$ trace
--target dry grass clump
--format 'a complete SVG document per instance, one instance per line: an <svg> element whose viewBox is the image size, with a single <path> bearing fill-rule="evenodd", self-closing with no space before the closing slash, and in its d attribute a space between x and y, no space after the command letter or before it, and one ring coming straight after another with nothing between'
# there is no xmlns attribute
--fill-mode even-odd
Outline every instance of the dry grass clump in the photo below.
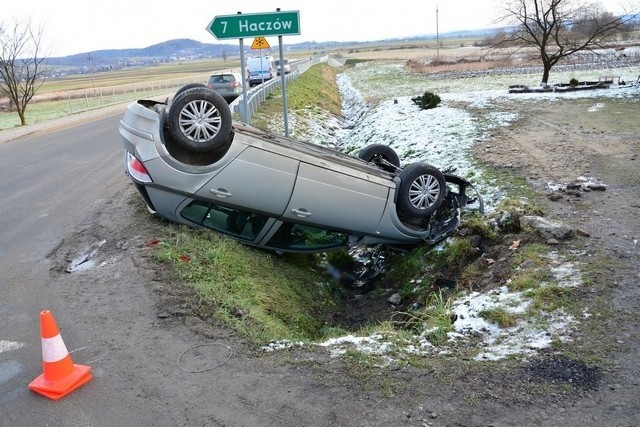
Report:
<svg viewBox="0 0 640 427"><path fill-rule="evenodd" d="M423 74L427 74L450 71L482 70L496 68L510 67L515 65L511 58L495 58L473 57L467 58L442 59L416 60L411 60L407 61L405 66L407 70L413 73Z"/></svg>

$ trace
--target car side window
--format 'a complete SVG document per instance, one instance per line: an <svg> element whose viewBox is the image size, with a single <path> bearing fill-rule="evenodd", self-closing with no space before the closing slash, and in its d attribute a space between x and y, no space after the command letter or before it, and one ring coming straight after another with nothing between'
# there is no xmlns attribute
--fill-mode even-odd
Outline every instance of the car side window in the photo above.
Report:
<svg viewBox="0 0 640 427"><path fill-rule="evenodd" d="M305 225L288 222L284 222L266 245L273 248L306 251L316 251L324 249L330 249L346 245L348 240L348 233L340 232Z"/></svg>
<svg viewBox="0 0 640 427"><path fill-rule="evenodd" d="M264 226L269 217L262 215L195 200L187 205L181 212L181 216L186 219L202 226L249 240L253 240L257 236Z"/></svg>

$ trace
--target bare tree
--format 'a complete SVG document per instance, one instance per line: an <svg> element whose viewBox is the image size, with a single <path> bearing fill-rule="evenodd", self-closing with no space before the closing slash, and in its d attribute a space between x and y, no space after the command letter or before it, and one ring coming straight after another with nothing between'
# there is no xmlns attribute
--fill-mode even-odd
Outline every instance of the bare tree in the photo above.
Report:
<svg viewBox="0 0 640 427"><path fill-rule="evenodd" d="M605 12L599 4L586 2L581 0L508 0L505 9L507 14L501 21L514 25L514 29L508 32L501 42L504 45L513 45L532 48L539 54L543 67L542 83L547 85L551 68L564 58L582 51L591 51L605 46L607 42L617 40L629 27L629 23L636 19L637 13L618 16Z"/></svg>
<svg viewBox="0 0 640 427"><path fill-rule="evenodd" d="M14 106L19 116L21 125L26 125L26 118L25 113L27 106L46 79L48 73L45 66L46 57L42 51L42 44L43 26L34 27L30 20L26 22L15 22L10 27L0 24L0 94L8 97L10 104Z"/></svg>

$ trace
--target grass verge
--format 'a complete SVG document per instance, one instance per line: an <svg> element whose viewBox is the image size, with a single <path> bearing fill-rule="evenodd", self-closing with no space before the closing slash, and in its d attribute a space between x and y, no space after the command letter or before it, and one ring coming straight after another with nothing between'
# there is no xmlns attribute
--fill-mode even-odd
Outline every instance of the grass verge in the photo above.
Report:
<svg viewBox="0 0 640 427"><path fill-rule="evenodd" d="M321 273L313 268L314 264L308 257L294 256L282 256L248 247L214 232L203 230L194 230L178 226L155 247L154 255L157 260L168 265L173 281L187 286L195 291L198 309L194 314L204 317L214 317L221 320L256 344L262 344L274 340L306 340L322 338L326 332L322 314L336 304L340 297L332 286L322 279Z"/></svg>
<svg viewBox="0 0 640 427"><path fill-rule="evenodd" d="M298 113L309 113L313 111L328 113L335 116L339 116L342 108L342 102L336 80L336 70L328 65L323 63L313 66L299 77L288 84L286 89L288 110ZM258 109L252 120L253 125L263 128L271 128L276 121L281 121L283 106L281 89L271 93ZM303 134L305 129L295 129L296 134Z"/></svg>

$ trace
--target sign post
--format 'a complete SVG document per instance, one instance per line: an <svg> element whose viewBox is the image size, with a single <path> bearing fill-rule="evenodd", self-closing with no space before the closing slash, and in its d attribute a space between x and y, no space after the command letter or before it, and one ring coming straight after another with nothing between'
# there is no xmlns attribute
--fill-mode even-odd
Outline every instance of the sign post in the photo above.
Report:
<svg viewBox="0 0 640 427"><path fill-rule="evenodd" d="M284 56L282 42L282 36L278 36L279 50L279 66L281 82L282 91L283 113L283 117L285 136L289 138L288 113L287 103L286 88L286 78L284 70Z"/></svg>
<svg viewBox="0 0 640 427"><path fill-rule="evenodd" d="M299 11L282 11L278 8L275 12L244 14L239 12L235 15L227 15L215 16L206 28L216 39L231 39L238 38L240 42L240 55L242 72L245 73L244 47L243 38L255 37L252 47L260 49L270 47L264 36L278 36L279 44L280 68L283 104L285 136L289 137L286 95L286 79L283 71L284 63L282 40L283 35L300 35ZM250 120L248 112L246 82L243 78L243 107L241 111L241 118L249 124Z"/></svg>
<svg viewBox="0 0 640 427"><path fill-rule="evenodd" d="M244 55L244 46L243 39L239 39L240 53L240 59L241 75L243 76L242 81L243 95L242 104L240 110L240 116L243 121L250 123L250 120L248 112L247 93L247 88L249 76L246 70Z"/></svg>

